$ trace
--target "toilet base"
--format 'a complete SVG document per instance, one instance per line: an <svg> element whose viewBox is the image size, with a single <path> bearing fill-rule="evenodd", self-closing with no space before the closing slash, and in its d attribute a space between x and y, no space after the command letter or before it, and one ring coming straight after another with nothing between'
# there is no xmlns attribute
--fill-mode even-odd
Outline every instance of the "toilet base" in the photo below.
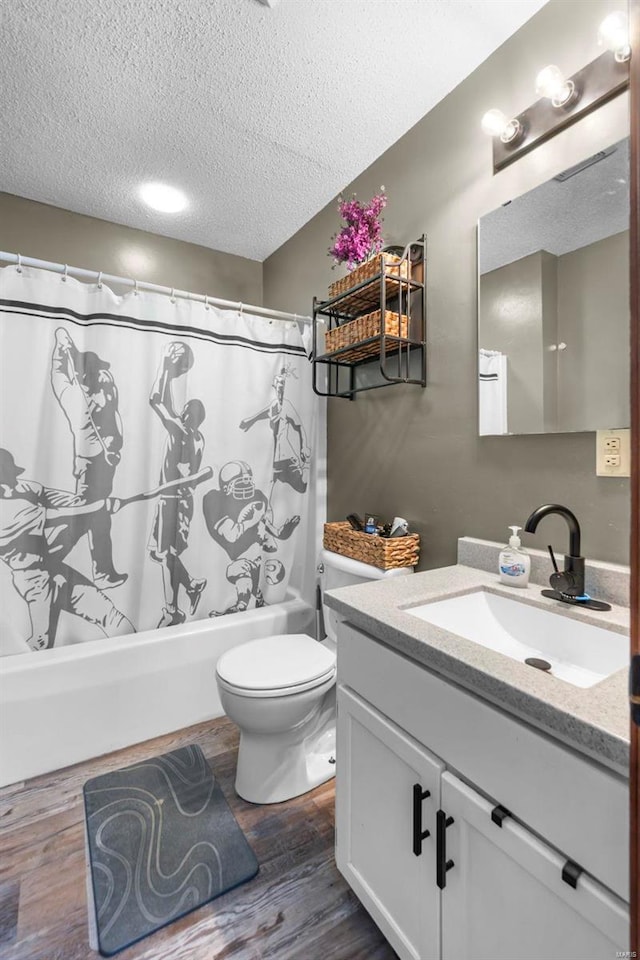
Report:
<svg viewBox="0 0 640 960"><path fill-rule="evenodd" d="M259 759L265 752L264 738L251 734L242 734L235 786L236 792L242 799L255 804L266 804L283 802L303 794L335 777L335 729L332 737L328 738L323 750L307 754L303 749L276 758L267 750L270 760L267 771Z"/></svg>
<svg viewBox="0 0 640 960"><path fill-rule="evenodd" d="M279 803L306 793L335 776L335 752L336 734L334 697L330 696L319 716L313 732L301 739L299 730L292 730L287 736L280 733L273 735L241 731L235 787L239 796L249 802L257 804Z"/></svg>

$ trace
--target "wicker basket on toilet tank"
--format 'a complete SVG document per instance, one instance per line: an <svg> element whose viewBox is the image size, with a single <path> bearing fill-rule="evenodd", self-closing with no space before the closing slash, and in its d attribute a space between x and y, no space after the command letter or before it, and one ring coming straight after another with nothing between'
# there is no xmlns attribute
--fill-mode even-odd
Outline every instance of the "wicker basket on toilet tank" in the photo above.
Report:
<svg viewBox="0 0 640 960"><path fill-rule="evenodd" d="M417 566L420 549L420 535L411 534L404 537L386 538L354 530L348 522L337 522L325 523L323 543L325 549L377 567L381 569L388 569Z"/></svg>

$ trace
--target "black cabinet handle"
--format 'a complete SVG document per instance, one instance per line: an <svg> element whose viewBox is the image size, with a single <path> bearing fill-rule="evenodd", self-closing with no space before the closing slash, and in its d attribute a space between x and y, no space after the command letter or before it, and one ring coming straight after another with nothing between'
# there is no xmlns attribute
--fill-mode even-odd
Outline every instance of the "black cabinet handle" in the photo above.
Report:
<svg viewBox="0 0 640 960"><path fill-rule="evenodd" d="M437 843L436 860L436 881L438 888L443 889L446 887L446 874L454 865L454 861L446 858L446 829L455 822L453 817L448 817L443 810L438 810L436 816L437 833L436 838Z"/></svg>
<svg viewBox="0 0 640 960"><path fill-rule="evenodd" d="M417 783L413 785L413 852L415 856L420 856L422 852L422 841L430 836L430 830L422 830L422 801L431 795L429 790L422 790L421 784Z"/></svg>

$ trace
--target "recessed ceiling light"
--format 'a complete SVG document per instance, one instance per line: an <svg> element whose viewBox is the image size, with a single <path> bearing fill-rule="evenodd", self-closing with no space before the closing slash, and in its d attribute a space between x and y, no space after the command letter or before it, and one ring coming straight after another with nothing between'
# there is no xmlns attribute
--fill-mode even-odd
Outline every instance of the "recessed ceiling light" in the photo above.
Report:
<svg viewBox="0 0 640 960"><path fill-rule="evenodd" d="M159 182L151 182L142 185L139 191L141 199L150 207L161 212L171 213L175 213L185 209L188 205L188 200L184 193L176 188L170 186Z"/></svg>

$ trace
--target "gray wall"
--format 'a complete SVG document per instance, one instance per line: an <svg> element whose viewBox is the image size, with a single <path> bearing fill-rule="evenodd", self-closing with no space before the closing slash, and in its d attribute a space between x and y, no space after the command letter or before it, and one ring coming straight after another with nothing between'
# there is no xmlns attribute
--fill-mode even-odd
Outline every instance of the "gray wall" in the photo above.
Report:
<svg viewBox="0 0 640 960"><path fill-rule="evenodd" d="M558 431L558 352L549 349L559 341L558 332L558 258L543 251L542 264L542 306L543 322L542 345L543 350L544 408L544 432ZM620 347L628 355L628 349L626 345Z"/></svg>
<svg viewBox="0 0 640 960"><path fill-rule="evenodd" d="M555 378L545 361L548 353L545 349L548 341L556 343L554 324L549 324L549 304L545 303L544 292L552 275L554 258L543 250L481 275L479 289L479 348L499 351L507 355L507 395L508 411L507 432L513 434L545 432L545 410L550 385L545 378L555 383ZM551 318L555 320L555 310Z"/></svg>
<svg viewBox="0 0 640 960"><path fill-rule="evenodd" d="M629 231L625 231L558 257L558 342L564 341L568 346L558 354L559 425L568 430L578 430L595 425L604 428L628 427L630 422L628 345L629 339L629 302L628 287Z"/></svg>
<svg viewBox="0 0 640 960"><path fill-rule="evenodd" d="M10 252L155 283L184 290L257 305L262 305L262 263L72 212L0 192L0 249Z"/></svg>
<svg viewBox="0 0 640 960"><path fill-rule="evenodd" d="M404 243L427 232L429 244L428 295L428 388L395 386L359 396L356 401L329 400L328 518L339 519L352 511L373 510L390 517L398 513L408 518L423 536L423 567L435 567L455 561L457 537L465 534L504 541L508 524L523 523L530 511L543 502L558 501L573 508L582 524L585 555L624 563L628 561L629 513L628 480L595 477L595 442L593 433L486 438L477 437L476 224L479 217L629 133L628 100L626 93L541 146L494 177L491 166L491 143L479 128L483 113L495 105L514 115L535 101L535 73L547 63L558 63L569 75L600 54L596 34L602 18L616 7L617 0L553 0L345 190L367 199L384 184L389 197L384 230L386 243ZM335 205L331 203L264 263L264 299L270 306L309 313L312 295L324 296L332 275L326 248L339 223ZM567 527L553 518L545 521L538 537L525 536L524 543L540 546L552 541L561 551L567 546ZM347 140L335 148L349 149Z"/></svg>

